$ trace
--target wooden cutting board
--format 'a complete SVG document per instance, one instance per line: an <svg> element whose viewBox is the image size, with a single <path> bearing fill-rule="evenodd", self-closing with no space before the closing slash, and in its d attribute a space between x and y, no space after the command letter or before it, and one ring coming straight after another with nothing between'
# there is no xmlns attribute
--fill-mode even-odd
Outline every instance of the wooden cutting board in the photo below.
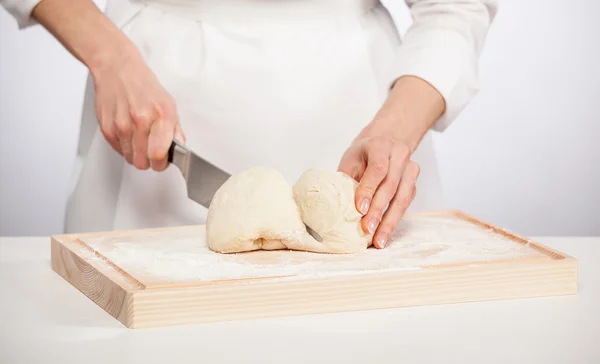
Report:
<svg viewBox="0 0 600 364"><path fill-rule="evenodd" d="M213 252L206 247L204 226L198 226L101 233L52 236L51 241L51 268L111 315L130 328L165 326L231 320L475 301L572 294L577 293L577 259L501 229L457 211L408 214L401 223L387 248L383 250L371 248L356 254L338 255L291 251L261 251L226 255Z"/></svg>

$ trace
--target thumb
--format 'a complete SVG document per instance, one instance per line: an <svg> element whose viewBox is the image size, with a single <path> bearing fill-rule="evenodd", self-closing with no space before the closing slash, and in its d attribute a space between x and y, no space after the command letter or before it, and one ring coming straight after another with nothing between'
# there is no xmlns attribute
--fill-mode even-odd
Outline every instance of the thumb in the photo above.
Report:
<svg viewBox="0 0 600 364"><path fill-rule="evenodd" d="M338 167L338 171L346 174L351 177L359 183L365 169L366 165L362 159L359 155L354 155L355 153L350 154L346 153L342 158Z"/></svg>

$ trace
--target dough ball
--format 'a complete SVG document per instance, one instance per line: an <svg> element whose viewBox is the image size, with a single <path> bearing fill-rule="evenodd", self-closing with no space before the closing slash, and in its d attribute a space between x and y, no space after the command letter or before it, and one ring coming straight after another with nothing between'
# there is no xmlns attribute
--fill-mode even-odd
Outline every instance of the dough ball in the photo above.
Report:
<svg viewBox="0 0 600 364"><path fill-rule="evenodd" d="M323 238L324 251L331 253L349 253L363 251L372 244L372 234L365 233L361 226L362 214L358 212L355 206L355 193L358 183L351 177L341 172L335 172L318 169L310 169L301 176L293 187L294 198L300 210L301 217L304 223L309 226Z"/></svg>
<svg viewBox="0 0 600 364"><path fill-rule="evenodd" d="M301 219L299 210L294 200L292 188L285 179L277 170L265 167L254 167L231 177L222 185L216 193L209 208L206 223L207 244L210 249L223 253L231 253L258 250L294 249L299 250L321 251L322 244L313 239L307 232Z"/></svg>

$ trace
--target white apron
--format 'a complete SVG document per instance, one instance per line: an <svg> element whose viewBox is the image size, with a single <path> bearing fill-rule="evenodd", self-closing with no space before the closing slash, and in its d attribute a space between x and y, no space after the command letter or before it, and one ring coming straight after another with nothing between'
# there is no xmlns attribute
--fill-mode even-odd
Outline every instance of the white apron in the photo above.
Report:
<svg viewBox="0 0 600 364"><path fill-rule="evenodd" d="M133 3L129 0L109 0L107 14L139 47L148 64L175 99L188 145L200 155L230 173L237 173L258 164L277 168L292 184L306 168L319 167L335 170L342 155L353 139L372 118L386 97L393 75L394 56L401 41L388 10L376 0L267 1L261 0L151 0ZM204 223L206 209L187 198L184 182L177 168L171 167L164 172L140 171L129 165L105 141L97 125L92 81L88 80L73 189L69 200L65 227L66 233L162 227ZM417 186L417 196L409 210L439 209L442 205L441 189L431 137L428 132L413 157L422 170Z"/></svg>

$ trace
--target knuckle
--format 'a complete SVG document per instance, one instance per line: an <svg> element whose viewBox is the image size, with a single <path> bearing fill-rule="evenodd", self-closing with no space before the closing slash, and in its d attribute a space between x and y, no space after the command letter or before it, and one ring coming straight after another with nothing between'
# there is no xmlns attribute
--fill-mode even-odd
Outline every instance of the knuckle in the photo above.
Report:
<svg viewBox="0 0 600 364"><path fill-rule="evenodd" d="M356 194L360 196L364 196L366 197L374 195L376 188L368 184L364 184L363 182L357 189Z"/></svg>
<svg viewBox="0 0 600 364"><path fill-rule="evenodd" d="M368 219L374 218L378 220L381 218L384 213L385 206L383 206L379 203L376 202L370 207L368 215Z"/></svg>
<svg viewBox="0 0 600 364"><path fill-rule="evenodd" d="M136 125L141 125L145 124L150 123L152 117L152 113L149 108L141 108L143 109L132 110L130 113L131 118Z"/></svg>
<svg viewBox="0 0 600 364"><path fill-rule="evenodd" d="M118 142L120 142L120 146L124 156L132 165L134 161L133 158L134 154L132 146L127 140L122 139Z"/></svg>
<svg viewBox="0 0 600 364"><path fill-rule="evenodd" d="M388 171L388 166L384 163L382 161L378 161L373 163L371 167L372 171L376 176L381 177L386 175Z"/></svg>
<svg viewBox="0 0 600 364"><path fill-rule="evenodd" d="M152 112L150 108L142 108L137 110L131 111L130 115L134 124L137 128L143 128L147 127L151 124L152 120Z"/></svg>
<svg viewBox="0 0 600 364"><path fill-rule="evenodd" d="M125 136L127 136L131 135L132 131L131 123L127 120L121 119L115 119L114 124L118 134Z"/></svg>
<svg viewBox="0 0 600 364"><path fill-rule="evenodd" d="M102 124L100 128L102 133L107 140L112 142L117 140L116 134L114 130L110 125L111 124Z"/></svg>
<svg viewBox="0 0 600 364"><path fill-rule="evenodd" d="M395 204L396 207L403 211L407 210L410 205L411 204L413 199L411 195L407 195L409 196L401 196L396 199Z"/></svg>

